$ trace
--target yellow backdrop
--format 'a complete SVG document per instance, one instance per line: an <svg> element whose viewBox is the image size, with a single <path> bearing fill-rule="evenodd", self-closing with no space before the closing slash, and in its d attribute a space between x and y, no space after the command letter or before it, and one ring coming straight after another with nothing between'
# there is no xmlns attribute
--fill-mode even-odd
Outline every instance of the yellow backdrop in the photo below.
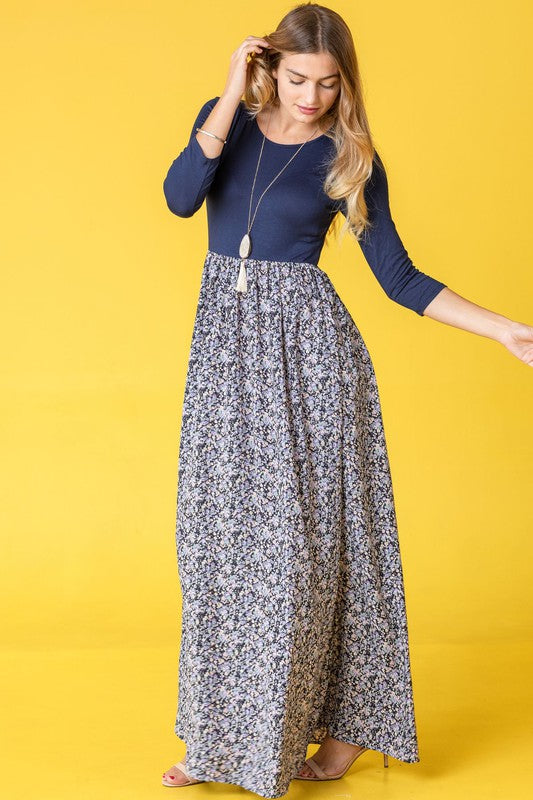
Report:
<svg viewBox="0 0 533 800"><path fill-rule="evenodd" d="M3 3L2 17L2 344L2 660L9 713L6 772L12 798L38 780L40 797L63 797L76 785L77 797L119 796L135 782L135 798L159 793L160 774L185 751L174 733L180 601L174 542L179 427L190 340L207 240L205 206L191 219L176 218L167 208L161 185L169 165L186 143L195 116L204 101L223 92L231 53L248 34L260 36L273 29L292 4L271 2L254 9L241 0L195 3L148 1ZM353 239L323 250L321 262L363 334L377 372L395 491L403 561L422 761L416 765L394 763L405 784L358 766L367 795L467 791L485 797L518 796L527 787L519 750L527 751L524 709L531 700L531 553L532 371L497 343L421 317L387 299ZM393 217L414 264L470 300L517 320L533 324L532 216L531 5L522 0L435 4L415 0L356 3L345 1L328 4L345 18L354 34L372 131L388 170ZM489 754L484 787L467 767ZM506 757L515 772L510 795L509 773L496 768ZM453 783L427 783L439 773ZM443 755L455 741L460 751ZM295 793L311 788L299 781Z"/></svg>

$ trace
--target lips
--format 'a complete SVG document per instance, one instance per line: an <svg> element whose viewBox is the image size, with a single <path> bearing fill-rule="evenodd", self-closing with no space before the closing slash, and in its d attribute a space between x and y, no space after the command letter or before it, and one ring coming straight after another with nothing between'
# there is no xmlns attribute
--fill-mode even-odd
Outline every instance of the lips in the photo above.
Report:
<svg viewBox="0 0 533 800"><path fill-rule="evenodd" d="M311 113L309 112L314 112L318 110L318 108L311 108L300 106L298 106L298 107L301 111Z"/></svg>

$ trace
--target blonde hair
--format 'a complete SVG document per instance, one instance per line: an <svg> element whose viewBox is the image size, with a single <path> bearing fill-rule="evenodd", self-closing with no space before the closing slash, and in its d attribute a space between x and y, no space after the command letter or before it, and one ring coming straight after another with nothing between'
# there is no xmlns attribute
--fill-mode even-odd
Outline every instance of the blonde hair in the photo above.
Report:
<svg viewBox="0 0 533 800"><path fill-rule="evenodd" d="M346 202L346 218L340 232L340 238L349 230L358 240L366 228L371 226L364 196L364 185L371 176L375 151L364 105L362 84L352 35L349 28L339 14L324 6L310 2L297 5L285 15L274 32L263 37L272 46L259 53L252 53L243 103L253 118L268 104L279 105L275 79L271 71L276 69L284 53L329 53L336 61L340 75L340 90L332 106L319 120L320 130L335 142L336 153L330 164L323 186L324 191L340 208L342 200Z"/></svg>

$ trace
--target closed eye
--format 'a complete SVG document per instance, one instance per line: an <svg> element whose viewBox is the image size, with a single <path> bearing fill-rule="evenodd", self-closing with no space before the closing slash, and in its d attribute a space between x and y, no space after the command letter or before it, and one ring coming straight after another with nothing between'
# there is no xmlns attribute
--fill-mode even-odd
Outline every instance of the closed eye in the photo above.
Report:
<svg viewBox="0 0 533 800"><path fill-rule="evenodd" d="M291 80L289 77L289 82L294 85L301 85L305 82L303 81L298 82ZM330 89L335 88L335 84L328 86L322 85L321 84L322 88Z"/></svg>

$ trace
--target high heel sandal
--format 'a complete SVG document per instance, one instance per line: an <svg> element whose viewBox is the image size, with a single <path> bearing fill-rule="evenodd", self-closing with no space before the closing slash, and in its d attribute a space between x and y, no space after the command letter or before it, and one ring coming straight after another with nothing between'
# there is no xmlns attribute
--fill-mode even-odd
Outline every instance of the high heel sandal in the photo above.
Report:
<svg viewBox="0 0 533 800"><path fill-rule="evenodd" d="M174 766L183 772L188 779L187 783L179 783L171 782L176 779L172 776L168 776L169 782L165 781L165 777L166 773L163 774L163 778L162 783L164 786L177 787L187 786L192 784L206 782L204 781L193 778L187 770L185 766L184 762L179 762L172 766Z"/></svg>
<svg viewBox="0 0 533 800"><path fill-rule="evenodd" d="M361 748L349 762L342 772L334 775L330 775L324 772L317 762L311 757L307 758L304 763L308 765L315 774L315 776L304 776L297 774L294 778L305 780L335 780L343 777L356 759L365 752L369 751L369 748ZM388 768L388 755L383 753L384 767Z"/></svg>

